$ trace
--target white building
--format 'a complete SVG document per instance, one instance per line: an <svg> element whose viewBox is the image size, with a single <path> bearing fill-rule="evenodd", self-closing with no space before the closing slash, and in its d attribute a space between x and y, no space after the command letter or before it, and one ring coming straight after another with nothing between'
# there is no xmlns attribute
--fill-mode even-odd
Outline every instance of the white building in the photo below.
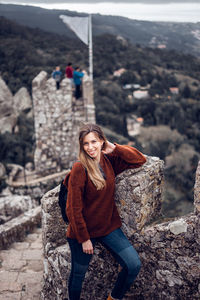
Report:
<svg viewBox="0 0 200 300"><path fill-rule="evenodd" d="M143 99L148 97L149 95L148 91L144 90L137 90L133 92L133 97L136 99Z"/></svg>

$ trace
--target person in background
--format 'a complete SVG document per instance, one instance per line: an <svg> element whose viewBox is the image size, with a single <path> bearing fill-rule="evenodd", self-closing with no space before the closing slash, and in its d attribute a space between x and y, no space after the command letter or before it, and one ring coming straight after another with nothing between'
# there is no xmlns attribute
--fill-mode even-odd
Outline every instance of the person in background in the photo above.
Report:
<svg viewBox="0 0 200 300"><path fill-rule="evenodd" d="M79 161L75 162L70 172L66 176L64 182L68 189L68 197L66 211L68 217L69 223L67 230L67 238L71 252L71 274L68 282L69 300L79 300L83 281L90 261L94 252L95 242L99 242L109 250L122 267L114 286L107 300L116 299L122 299L132 284L139 272L141 264L138 254L121 229L122 223L114 200L115 188L115 176L127 169L133 169L142 166L146 161L145 156L135 148L112 143L107 140L101 128L95 124L86 124L80 129L79 136Z"/></svg>
<svg viewBox="0 0 200 300"><path fill-rule="evenodd" d="M73 77L75 88L75 98L78 99L82 97L82 77L84 76L85 72L85 71L80 72L80 67L76 67L73 73Z"/></svg>
<svg viewBox="0 0 200 300"><path fill-rule="evenodd" d="M62 78L62 72L60 70L60 66L57 66L55 70L54 72L53 70L52 76L56 82L56 87L58 91L60 87L61 76Z"/></svg>
<svg viewBox="0 0 200 300"><path fill-rule="evenodd" d="M71 83L71 87L73 87L73 82L74 84L73 79L73 71L72 64L73 63L69 62L66 68L65 73L66 77L70 79Z"/></svg>

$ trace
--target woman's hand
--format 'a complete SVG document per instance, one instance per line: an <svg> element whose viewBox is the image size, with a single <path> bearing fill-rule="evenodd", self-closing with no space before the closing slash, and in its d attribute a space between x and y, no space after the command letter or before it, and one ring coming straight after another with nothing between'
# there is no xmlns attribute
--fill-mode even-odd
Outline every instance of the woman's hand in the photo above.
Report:
<svg viewBox="0 0 200 300"><path fill-rule="evenodd" d="M91 240L88 240L82 243L83 252L87 254L93 254L94 253L93 246Z"/></svg>
<svg viewBox="0 0 200 300"><path fill-rule="evenodd" d="M105 146L105 148L101 151L105 154L108 154L112 152L114 151L112 150L114 150L116 146L112 143L108 141L106 141Z"/></svg>

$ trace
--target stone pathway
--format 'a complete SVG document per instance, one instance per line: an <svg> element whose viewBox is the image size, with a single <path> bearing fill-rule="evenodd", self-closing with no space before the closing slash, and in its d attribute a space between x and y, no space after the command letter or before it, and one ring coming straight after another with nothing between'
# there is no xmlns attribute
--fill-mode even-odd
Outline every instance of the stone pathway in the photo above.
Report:
<svg viewBox="0 0 200 300"><path fill-rule="evenodd" d="M23 242L17 242L12 244L9 249L0 251L0 300L39 300L42 286L43 265L42 256L42 232L41 228L36 228L32 233L28 235Z"/></svg>

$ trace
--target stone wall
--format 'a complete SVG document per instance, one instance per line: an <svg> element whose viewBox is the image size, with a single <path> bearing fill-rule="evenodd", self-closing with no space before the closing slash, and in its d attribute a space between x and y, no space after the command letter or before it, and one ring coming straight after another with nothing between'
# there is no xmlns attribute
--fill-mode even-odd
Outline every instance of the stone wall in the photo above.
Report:
<svg viewBox="0 0 200 300"><path fill-rule="evenodd" d="M200 258L199 254L200 242L200 162L197 171L194 195L195 195L194 203L195 207L193 214L168 222L156 225L147 225L153 216L159 215L163 177L163 163L158 159L148 157L148 162L142 168L135 170L128 170L119 175L116 179L116 199L123 221L124 230L131 241L139 253L142 263L142 269L133 286L125 299L134 299L139 300L146 299L191 300L200 299ZM65 225L62 221L57 203L58 191L58 187L53 190L48 192L42 199L42 216L44 255L44 285L42 293L42 298L52 300L62 300L67 298L67 283L70 267L70 253L68 245L65 238ZM86 276L83 288L82 299L92 299L101 300L105 299L114 283L119 267L109 253L99 245L95 249L95 253Z"/></svg>
<svg viewBox="0 0 200 300"><path fill-rule="evenodd" d="M13 182L9 184L8 188L10 192L14 195L19 195L24 196L28 195L32 200L37 202L37 204L40 204L40 201L43 195L48 191L59 184L65 175L68 171L66 170L61 171L63 172L53 174L48 176L37 178L31 181L27 182Z"/></svg>
<svg viewBox="0 0 200 300"><path fill-rule="evenodd" d="M72 91L69 79L65 78L61 83L59 90L56 90L55 82L53 78L47 79L47 73L43 71L32 81L32 93L34 109L35 132L36 140L36 146L34 159L36 172L43 175L60 171L69 167L69 164L75 160L77 156L78 142L77 135L80 125L85 122L95 122L95 111L93 101L93 89L92 82L86 77L83 83L83 88L84 96L79 100L75 100L72 95Z"/></svg>

